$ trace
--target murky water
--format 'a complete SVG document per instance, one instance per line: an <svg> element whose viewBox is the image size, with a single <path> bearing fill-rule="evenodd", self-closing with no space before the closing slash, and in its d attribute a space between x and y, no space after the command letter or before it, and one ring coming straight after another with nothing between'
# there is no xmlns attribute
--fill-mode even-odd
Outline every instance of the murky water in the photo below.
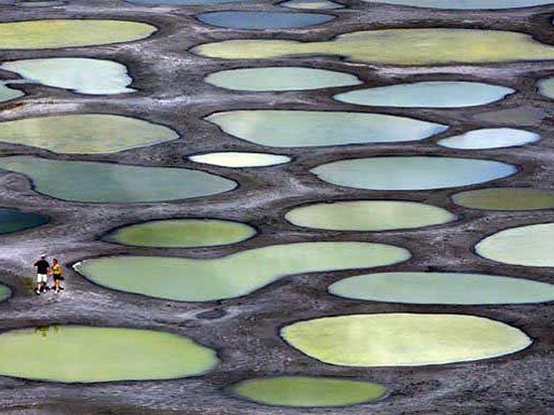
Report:
<svg viewBox="0 0 554 415"><path fill-rule="evenodd" d="M205 81L213 85L231 90L248 91L293 91L319 89L335 87L350 86L362 84L362 82L357 76L342 72L299 67L270 67L268 68L246 68L217 72L206 77Z"/></svg>
<svg viewBox="0 0 554 415"><path fill-rule="evenodd" d="M554 191L528 188L485 188L456 194L452 198L455 204L474 209L514 211L546 209L554 208Z"/></svg>
<svg viewBox="0 0 554 415"><path fill-rule="evenodd" d="M339 3L327 0L290 0L282 2L278 4L283 7L295 9L310 10L328 10L344 8L345 6Z"/></svg>
<svg viewBox="0 0 554 415"><path fill-rule="evenodd" d="M8 287L2 284L0 284L0 302L4 301L11 297L12 293L11 289Z"/></svg>
<svg viewBox="0 0 554 415"><path fill-rule="evenodd" d="M511 88L474 82L419 82L410 84L405 84L357 90L336 95L332 97L338 101L367 106L383 106L413 108L422 107L445 108L454 108L483 105L497 101L514 92Z"/></svg>
<svg viewBox="0 0 554 415"><path fill-rule="evenodd" d="M51 160L26 156L0 157L0 168L26 175L33 181L34 187L38 192L61 199L72 201L100 203L136 203L184 199L211 195L230 191L236 187L235 181L200 171L179 168L147 167L134 166L111 163L76 161Z"/></svg>
<svg viewBox="0 0 554 415"><path fill-rule="evenodd" d="M553 4L552 0L459 0L455 1L449 0L361 0L365 2L398 5L404 5L406 6L445 9L497 9L520 8Z"/></svg>
<svg viewBox="0 0 554 415"><path fill-rule="evenodd" d="M128 75L126 66L113 61L87 58L47 58L45 59L30 59L7 62L0 65L0 69L14 72L28 80L52 87L68 89L80 94L105 95L135 92L135 90L127 87L133 81Z"/></svg>
<svg viewBox="0 0 554 415"><path fill-rule="evenodd" d="M0 141L42 148L59 153L83 154L110 153L142 147L161 143L179 138L177 133L165 126L134 118L108 114L73 114L67 115L20 119L19 120L0 122Z"/></svg>
<svg viewBox="0 0 554 415"><path fill-rule="evenodd" d="M524 226L507 229L499 232L486 238L477 244L475 248L478 254L488 259L498 262L510 264L537 267L554 267L554 257L552 253L554 249L554 224L550 223Z"/></svg>
<svg viewBox="0 0 554 415"><path fill-rule="evenodd" d="M220 152L216 153L209 153L190 156L189 160L199 163L213 165L223 167L237 168L262 167L278 165L288 163L292 160L289 156L264 153L225 152Z"/></svg>
<svg viewBox="0 0 554 415"><path fill-rule="evenodd" d="M0 234L6 234L25 230L40 226L48 222L49 218L45 216L31 213L27 213L14 209L4 208L0 208Z"/></svg>
<svg viewBox="0 0 554 415"><path fill-rule="evenodd" d="M513 353L526 348L533 342L528 336L518 329L497 321L469 315L435 314L413 314L392 313L388 314L364 314L322 318L294 323L281 329L282 337L292 346L309 356L329 364L347 366L377 367L382 366L415 366L438 365L459 362L465 362L491 358Z"/></svg>
<svg viewBox="0 0 554 415"><path fill-rule="evenodd" d="M554 300L554 285L548 284L526 279L478 274L452 273L395 272L362 275L341 280L331 285L328 290L333 294L342 297L372 301L399 303L426 304L450 304L454 305L479 304L522 304L548 302Z"/></svg>
<svg viewBox="0 0 554 415"><path fill-rule="evenodd" d="M56 382L107 382L111 381L167 379L200 375L212 369L218 362L215 351L199 345L187 337L157 331L75 326L49 326L3 332L0 336L0 375Z"/></svg>
<svg viewBox="0 0 554 415"><path fill-rule="evenodd" d="M40 20L0 23L0 49L37 49L60 48L108 44L133 41L146 38L152 35L157 29L153 26L144 23L128 21L108 20L100 20L55 19L51 20Z"/></svg>
<svg viewBox="0 0 554 415"><path fill-rule="evenodd" d="M293 209L286 214L285 218L294 225L311 228L331 230L350 231L376 231L406 229L417 228L448 223L455 220L456 216L448 211L438 207L418 203L402 201L347 201L345 202L319 203Z"/></svg>
<svg viewBox="0 0 554 415"><path fill-rule="evenodd" d="M470 150L475 149L488 149L512 147L517 146L521 146L539 141L541 137L540 135L529 131L507 128L496 128L492 129L483 129L471 131L464 134L440 140L437 144L449 148Z"/></svg>
<svg viewBox="0 0 554 415"><path fill-rule="evenodd" d="M299 12L295 13L263 12L221 11L202 13L197 18L202 22L214 26L225 28L259 30L301 28L323 24L337 18L332 15Z"/></svg>
<svg viewBox="0 0 554 415"><path fill-rule="evenodd" d="M369 268L402 262L410 258L409 252L402 248L381 244L349 242L314 242L277 245L248 250L214 259L198 259L167 257L125 256L108 257L86 260L75 266L76 270L90 280L105 287L148 296L179 301L213 301L247 295L279 279L290 275L316 272L362 268ZM155 275L163 275L162 280L151 278Z"/></svg>
<svg viewBox="0 0 554 415"><path fill-rule="evenodd" d="M278 147L308 147L374 143L418 141L447 130L446 126L414 119L380 114L372 114L348 112L307 111L285 110L245 110L239 111L220 112L209 116L205 119L219 126L224 132L244 140L265 146Z"/></svg>
<svg viewBox="0 0 554 415"><path fill-rule="evenodd" d="M375 157L367 158L342 160L325 164L310 170L322 180L335 185L363 189L386 190L425 190L465 186L489 181L509 176L516 173L517 169L511 165L495 161L488 160L442 157Z"/></svg>
<svg viewBox="0 0 554 415"><path fill-rule="evenodd" d="M530 61L554 59L554 47L539 42L528 35L521 33L502 31L446 28L435 29L391 29L354 32L343 34L329 41L313 42L303 42L288 40L233 40L204 44L193 48L192 52L202 56L229 59L264 59L314 55L341 56L350 61L400 65L430 65L460 63L486 63L505 62L525 60Z"/></svg>
<svg viewBox="0 0 554 415"><path fill-rule="evenodd" d="M226 245L241 242L255 235L257 231L249 225L237 222L219 220L176 219L172 220L166 220L152 221L123 227L106 236L105 240L121 244L134 246L180 248Z"/></svg>
<svg viewBox="0 0 554 415"><path fill-rule="evenodd" d="M347 406L376 400L382 398L388 390L383 386L375 383L334 378L295 376L279 376L281 377L250 379L239 383L233 386L232 391L239 397L267 405L298 407L324 407Z"/></svg>

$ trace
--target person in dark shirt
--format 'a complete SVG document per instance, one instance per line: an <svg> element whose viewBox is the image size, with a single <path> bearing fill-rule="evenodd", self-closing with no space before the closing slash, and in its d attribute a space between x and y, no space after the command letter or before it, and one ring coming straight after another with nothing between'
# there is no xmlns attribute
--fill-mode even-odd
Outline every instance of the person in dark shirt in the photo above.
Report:
<svg viewBox="0 0 554 415"><path fill-rule="evenodd" d="M47 288L47 278L48 272L50 265L46 260L46 256L42 255L40 260L36 261L34 265L37 269L37 288L35 292L38 296L42 292Z"/></svg>

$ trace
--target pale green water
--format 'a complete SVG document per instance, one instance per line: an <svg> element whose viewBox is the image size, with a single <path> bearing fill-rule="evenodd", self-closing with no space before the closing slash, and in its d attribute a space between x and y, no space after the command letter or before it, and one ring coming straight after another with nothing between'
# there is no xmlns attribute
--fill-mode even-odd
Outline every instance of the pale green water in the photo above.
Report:
<svg viewBox="0 0 554 415"><path fill-rule="evenodd" d="M475 209L514 211L544 209L554 208L554 191L529 188L486 188L459 193L453 196L452 199L456 204L466 207Z"/></svg>
<svg viewBox="0 0 554 415"><path fill-rule="evenodd" d="M425 190L455 187L481 183L513 175L517 170L514 166L496 161L445 157L376 157L372 158L351 159L328 163L309 170L322 180L332 184L353 188L383 190Z"/></svg>
<svg viewBox="0 0 554 415"><path fill-rule="evenodd" d="M139 22L112 20L97 20L89 19L85 20L73 19L53 19L49 20L37 20L0 23L0 49L43 49L101 45L133 41L149 37L158 30L154 26Z"/></svg>
<svg viewBox="0 0 554 415"><path fill-rule="evenodd" d="M309 147L372 143L419 141L444 131L448 128L443 125L407 118L380 114L368 114L364 113L284 110L245 110L214 113L204 119L219 126L224 132L247 141L266 146L279 147Z"/></svg>
<svg viewBox="0 0 554 415"><path fill-rule="evenodd" d="M72 115L51 116L21 119L12 121L0 122L0 141L42 148L59 153L83 154L110 153L147 146L178 139L180 135L167 127L139 119L109 114L70 114Z"/></svg>
<svg viewBox="0 0 554 415"><path fill-rule="evenodd" d="M240 397L267 405L298 407L324 407L347 406L376 400L383 397L387 391L385 387L375 383L334 378L295 376L279 376L281 377L249 379L233 386L232 390Z"/></svg>
<svg viewBox="0 0 554 415"><path fill-rule="evenodd" d="M12 292L10 288L4 285L0 284L0 302L6 300L11 296Z"/></svg>
<svg viewBox="0 0 554 415"><path fill-rule="evenodd" d="M202 56L229 59L263 59L304 56L340 56L350 61L397 65L432 65L456 63L465 63L469 64L519 61L554 60L554 47L539 42L529 35L521 33L503 31L447 28L394 29L363 31L345 33L326 41L309 42L277 39L231 40L204 44L195 47L190 51Z"/></svg>
<svg viewBox="0 0 554 415"><path fill-rule="evenodd" d="M27 213L14 209L4 208L0 208L0 235L16 232L40 226L48 222L49 218L45 216L31 213Z"/></svg>
<svg viewBox="0 0 554 415"><path fill-rule="evenodd" d="M227 28L253 30L283 29L308 27L322 24L330 21L336 19L336 16L324 14L310 13L270 12L235 11L214 11L200 14L196 18L202 22L213 26Z"/></svg>
<svg viewBox="0 0 554 415"><path fill-rule="evenodd" d="M64 5L66 3L63 1L21 1L16 3L16 5L20 7L33 8L47 7L58 6Z"/></svg>
<svg viewBox="0 0 554 415"><path fill-rule="evenodd" d="M375 231L416 228L447 223L455 220L456 216L444 209L437 207L414 202L396 201L352 201L348 202L319 203L293 209L286 214L285 218L294 225L311 228L331 230L350 231Z"/></svg>
<svg viewBox="0 0 554 415"><path fill-rule="evenodd" d="M508 128L495 128L493 129L483 129L471 131L461 135L447 138L439 141L437 144L447 148L464 149L468 150L475 149L486 149L503 148L523 145L539 141L542 137L538 134L527 131Z"/></svg>
<svg viewBox="0 0 554 415"><path fill-rule="evenodd" d="M126 87L133 82L128 75L126 66L113 61L87 58L47 58L45 59L27 59L3 63L0 68L9 71L17 73L27 80L36 82L48 86L67 89L83 94L104 95L134 92L136 90Z"/></svg>
<svg viewBox="0 0 554 415"><path fill-rule="evenodd" d="M551 78L544 79L538 82L538 89L540 94L549 98L554 99L554 77L549 77Z"/></svg>
<svg viewBox="0 0 554 415"><path fill-rule="evenodd" d="M0 81L0 103L2 102L6 102L11 100L16 99L25 95L22 91L13 89L9 87L3 83L1 83L5 81Z"/></svg>
<svg viewBox="0 0 554 415"><path fill-rule="evenodd" d="M287 163L291 161L290 157L284 155L280 155L265 153L228 152L219 152L217 153L209 153L197 155L189 157L190 160L199 163L214 165L222 167L239 168L272 166Z"/></svg>
<svg viewBox="0 0 554 415"><path fill-rule="evenodd" d="M267 68L249 68L229 70L213 73L206 77L206 82L216 86L232 90L247 91L288 91L320 89L324 88L359 85L363 83L357 76L346 73L326 70L297 67L269 67Z"/></svg>
<svg viewBox="0 0 554 415"><path fill-rule="evenodd" d="M52 326L32 329L11 330L0 334L0 375L56 382L102 382L132 380L159 380L201 375L214 368L218 361L215 351L197 344L187 337L157 331L76 326Z"/></svg>
<svg viewBox="0 0 554 415"><path fill-rule="evenodd" d="M451 304L455 305L476 304L522 304L554 301L554 285L524 279L478 274L448 273L398 272L396 273L379 273L363 275L344 279L332 284L329 288L330 293L342 297L371 301L422 304Z"/></svg>
<svg viewBox="0 0 554 415"><path fill-rule="evenodd" d="M104 238L108 241L133 246L180 248L225 245L241 242L253 236L257 233L255 229L248 225L242 223L220 220L175 219L177 220L166 220L152 221L128 226L118 229Z"/></svg>
<svg viewBox="0 0 554 415"><path fill-rule="evenodd" d="M295 323L281 329L281 336L292 346L311 357L332 365L370 367L389 366L417 366L436 365L479 360L502 356L520 351L531 345L532 341L527 335L518 329L497 321L469 315L388 313L390 314L364 314L322 318Z"/></svg>
<svg viewBox="0 0 554 415"><path fill-rule="evenodd" d="M180 301L214 301L246 295L273 282L290 275L316 272L377 267L402 262L410 258L409 252L402 248L381 244L349 242L316 242L277 245L249 250L214 259L197 259L166 257L124 256L105 257L87 260L75 265L76 270L90 280L104 287L154 297Z"/></svg>
<svg viewBox="0 0 554 415"><path fill-rule="evenodd" d="M553 4L552 0L455 0L457 1L449 0L362 0L371 3L379 3L417 7L444 9L499 9L518 8L538 6L542 5Z"/></svg>
<svg viewBox="0 0 554 415"><path fill-rule="evenodd" d="M342 102L368 106L383 106L413 108L423 107L444 108L453 108L483 105L497 101L514 92L511 88L475 82L438 82L420 82L357 90L336 95L332 98Z"/></svg>
<svg viewBox="0 0 554 415"><path fill-rule="evenodd" d="M488 259L503 263L535 267L554 267L554 230L554 223L546 223L544 224L522 226L504 230L486 238L477 244L475 249L478 254Z"/></svg>
<svg viewBox="0 0 554 415"><path fill-rule="evenodd" d="M38 192L58 198L71 201L105 203L135 203L185 199L222 193L233 189L237 186L234 181L218 176L200 171L177 168L145 167L96 162L50 160L28 156L0 157L0 168L24 174L32 180L35 188Z"/></svg>
<svg viewBox="0 0 554 415"><path fill-rule="evenodd" d="M311 10L328 10L344 8L345 6L342 4L327 0L289 0L278 4L280 6L294 9Z"/></svg>

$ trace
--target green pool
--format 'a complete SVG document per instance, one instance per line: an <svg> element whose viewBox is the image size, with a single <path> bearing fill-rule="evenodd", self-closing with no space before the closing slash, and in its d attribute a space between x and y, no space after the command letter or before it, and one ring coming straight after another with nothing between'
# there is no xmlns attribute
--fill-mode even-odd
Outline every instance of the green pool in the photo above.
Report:
<svg viewBox="0 0 554 415"><path fill-rule="evenodd" d="M93 154L98 153L110 153L148 146L178 139L179 135L170 128L141 119L109 114L72 114L67 115L39 117L0 122L0 141L42 148L59 153Z"/></svg>
<svg viewBox="0 0 554 415"><path fill-rule="evenodd" d="M447 223L456 219L455 215L444 209L419 203L403 201L350 201L327 203L318 203L292 209L286 214L285 218L294 225L311 228L330 230L349 231L377 231L418 228Z"/></svg>
<svg viewBox="0 0 554 415"><path fill-rule="evenodd" d="M184 199L212 195L229 191L236 187L236 182L219 176L195 170L176 168L134 166L111 163L76 161L53 160L28 156L0 157L0 168L26 175L32 180L35 190L41 193L64 200L83 202L106 203L137 203Z"/></svg>
<svg viewBox="0 0 554 415"><path fill-rule="evenodd" d="M312 242L269 246L244 251L214 259L201 259L147 256L114 256L85 260L75 265L75 269L89 280L104 287L159 298L181 301L214 301L247 295L275 281L291 275L318 272L377 267L403 262L410 258L410 253L405 249L389 245L369 243L347 242Z"/></svg>
<svg viewBox="0 0 554 415"><path fill-rule="evenodd" d="M242 110L216 113L204 119L218 126L225 132L236 137L259 145L275 147L308 147L376 143L419 141L447 130L447 126L409 118L378 114L345 112L307 111L287 110Z"/></svg>
<svg viewBox="0 0 554 415"><path fill-rule="evenodd" d="M452 197L453 202L466 208L489 210L514 211L549 209L554 208L554 191L530 188L487 188L464 192L456 194Z"/></svg>
<svg viewBox="0 0 554 415"><path fill-rule="evenodd" d="M53 19L49 20L35 20L0 23L0 49L46 49L100 45L134 41L151 36L158 28L145 23L119 20L67 19Z"/></svg>
<svg viewBox="0 0 554 415"><path fill-rule="evenodd" d="M14 89L11 88L3 83L1 83L6 81L0 81L0 103L10 101L21 97L25 95L22 91Z"/></svg>
<svg viewBox="0 0 554 415"><path fill-rule="evenodd" d="M0 302L4 301L11 297L12 293L11 289L8 287L2 284L0 284Z"/></svg>
<svg viewBox="0 0 554 415"><path fill-rule="evenodd" d="M233 244L243 241L255 235L258 231L249 225L237 222L218 220L177 219L175 220L163 220L153 221L122 227L107 235L104 239L110 242L133 246L178 248L202 247Z"/></svg>
<svg viewBox="0 0 554 415"><path fill-rule="evenodd" d="M23 212L16 209L4 208L0 208L0 235L16 232L40 226L48 222L49 218L45 216L36 214Z"/></svg>
<svg viewBox="0 0 554 415"><path fill-rule="evenodd" d="M36 380L71 383L76 382L84 383L138 380L159 380L201 375L211 370L219 362L215 351L199 345L189 338L164 332L118 328L108 328L77 326L50 326L7 331L0 334L0 375Z"/></svg>
<svg viewBox="0 0 554 415"><path fill-rule="evenodd" d="M552 0L460 0L456 1L448 0L361 0L370 3L380 3L387 4L429 8L446 9L499 9L520 8L538 6L552 4Z"/></svg>
<svg viewBox="0 0 554 415"><path fill-rule="evenodd" d="M362 300L385 302L421 304L451 304L455 305L478 304L527 304L554 301L554 285L537 282L532 280L480 274L459 273L391 272L362 275L341 280L331 285L328 291L337 296Z"/></svg>
<svg viewBox="0 0 554 415"><path fill-rule="evenodd" d="M532 341L527 335L518 329L503 323L485 318L467 315L445 314L417 314L392 313L388 314L362 314L320 318L291 324L281 329L281 334L285 341L308 356L329 364L345 366L375 367L386 366L417 366L438 365L479 360L502 356L520 351L531 345Z"/></svg>
<svg viewBox="0 0 554 415"><path fill-rule="evenodd" d="M376 383L328 377L284 376L275 377L250 379L234 384L231 390L239 397L267 405L297 407L334 407L347 406L370 402L382 398L388 392L385 387Z"/></svg>

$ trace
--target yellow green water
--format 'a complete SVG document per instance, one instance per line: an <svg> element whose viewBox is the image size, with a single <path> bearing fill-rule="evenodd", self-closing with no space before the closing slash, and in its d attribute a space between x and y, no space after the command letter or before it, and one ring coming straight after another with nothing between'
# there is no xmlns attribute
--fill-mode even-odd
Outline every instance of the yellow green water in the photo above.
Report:
<svg viewBox="0 0 554 415"><path fill-rule="evenodd" d="M3 301L4 301L10 297L12 293L10 288L2 284L0 284L0 302Z"/></svg>
<svg viewBox="0 0 554 415"><path fill-rule="evenodd" d="M382 366L415 366L434 365L481 360L510 354L524 349L532 343L531 339L524 333L518 329L497 321L470 315L389 313L391 314L364 314L322 318L299 322L284 327L281 331L282 337L292 346L309 356L329 364L345 366L377 367Z"/></svg>
<svg viewBox="0 0 554 415"><path fill-rule="evenodd" d="M70 115L39 117L0 122L0 141L42 148L59 153L75 153L80 154L111 153L161 143L179 138L178 134L169 128L143 120L129 117L107 114L74 114Z"/></svg>
<svg viewBox="0 0 554 415"><path fill-rule="evenodd" d="M192 52L202 56L229 59L264 59L312 55L321 55L340 56L352 61L399 65L432 65L454 63L488 63L527 60L554 60L554 47L538 42L528 35L520 33L503 31L444 28L434 29L392 29L354 32L341 35L329 41L317 42L305 42L286 40L232 40L205 44L193 48Z"/></svg>
<svg viewBox="0 0 554 415"><path fill-rule="evenodd" d="M158 29L148 24L137 22L113 20L101 20L53 19L51 20L37 20L0 23L0 49L43 49L101 45L124 42L128 42L146 38L153 34Z"/></svg>
<svg viewBox="0 0 554 415"><path fill-rule="evenodd" d="M405 249L389 245L369 243L347 242L314 242L277 245L248 250L214 259L198 259L151 256L115 256L85 260L75 265L76 270L90 280L104 287L154 297L180 301L213 301L243 296L289 275L317 272L377 267L403 262L410 258L410 253Z"/></svg>
<svg viewBox="0 0 554 415"><path fill-rule="evenodd" d="M552 4L552 0L454 0L361 0L370 3L379 3L417 7L447 9L504 9L529 7Z"/></svg>
<svg viewBox="0 0 554 415"><path fill-rule="evenodd" d="M417 228L434 225L443 224L455 220L456 216L444 209L437 207L414 202L398 201L346 201L348 202L319 203L293 209L286 214L285 218L294 225L311 228L346 231L376 231Z"/></svg>
<svg viewBox="0 0 554 415"><path fill-rule="evenodd" d="M156 331L115 328L107 328L76 326L50 326L27 329L13 330L0 334L0 375L56 382L101 382L135 380L160 380L200 375L212 370L218 361L215 351L199 345L187 337Z"/></svg>
<svg viewBox="0 0 554 415"><path fill-rule="evenodd" d="M476 252L480 255L488 259L499 262L509 264L536 267L554 267L554 230L554 223L546 223L544 224L530 225L512 228L500 231L484 239L476 245Z"/></svg>
<svg viewBox="0 0 554 415"><path fill-rule="evenodd" d="M548 302L554 300L554 285L548 284L526 279L479 274L453 273L395 272L362 275L341 280L331 285L328 292L341 297L372 301L420 304L520 304Z"/></svg>
<svg viewBox="0 0 554 415"><path fill-rule="evenodd" d="M152 221L128 226L118 229L104 238L108 241L126 245L152 247L182 248L195 247L201 247L232 244L243 241L255 235L257 231L250 226L242 223L220 220L212 220L179 219L175 220L166 220Z"/></svg>
<svg viewBox="0 0 554 415"><path fill-rule="evenodd" d="M455 204L474 209L513 211L548 209L554 208L554 191L529 188L486 188L455 194L452 198Z"/></svg>
<svg viewBox="0 0 554 415"><path fill-rule="evenodd" d="M266 405L300 407L326 407L347 406L376 400L383 397L387 391L385 387L376 383L335 378L294 376L278 376L280 377L249 379L232 386L232 391L240 397Z"/></svg>

